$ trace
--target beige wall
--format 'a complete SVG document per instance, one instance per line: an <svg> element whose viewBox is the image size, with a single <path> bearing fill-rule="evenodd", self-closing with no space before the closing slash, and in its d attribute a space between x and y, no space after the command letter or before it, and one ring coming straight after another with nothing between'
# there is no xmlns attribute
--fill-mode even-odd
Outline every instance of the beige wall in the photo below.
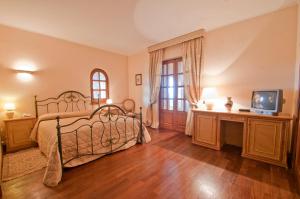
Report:
<svg viewBox="0 0 300 199"><path fill-rule="evenodd" d="M298 93L299 81L300 63L300 0L298 2L298 18L297 25L298 23L297 30L297 41L296 45L297 51L296 58L295 75L295 89L294 102L295 100L294 107L294 111L296 114L297 110Z"/></svg>
<svg viewBox="0 0 300 199"><path fill-rule="evenodd" d="M298 0L298 17L297 26L298 24L297 28L298 26L297 37L297 64L299 68L300 62L300 0Z"/></svg>
<svg viewBox="0 0 300 199"><path fill-rule="evenodd" d="M148 103L149 101L149 88L147 87L148 83L148 74L149 56L147 51L146 50L132 56L129 56L128 61L128 66L129 90L129 97L135 100L136 104L136 111L138 111L138 108L142 106L144 115L145 115L146 111L145 107L143 105ZM142 86L136 86L135 83L135 75L137 74L142 74Z"/></svg>
<svg viewBox="0 0 300 199"><path fill-rule="evenodd" d="M54 96L65 90L77 90L85 94L90 96L90 83L89 78L91 70L97 67L105 70L109 76L110 84L110 97L115 102L119 102L128 96L128 60L127 56L116 54L101 50L80 45L57 39L4 26L0 26L0 112L3 117L3 103L6 101L15 101L17 108L17 112L19 115L23 113L34 113L33 95L37 95L42 98ZM37 66L38 71L33 74L33 80L25 83L20 81L16 78L16 72L12 70L16 62L23 59L29 60Z"/></svg>
<svg viewBox="0 0 300 199"><path fill-rule="evenodd" d="M221 99L227 96L232 96L235 104L234 108L245 107L250 107L251 91L255 89L273 89L280 88L284 89L284 96L286 100L283 111L291 113L293 108L294 80L295 62L296 56L297 10L296 6L241 22L207 32L205 39L204 58L204 64L202 82L202 87L208 87L213 86L217 88ZM142 67L148 67L147 52L142 52L133 56L129 57L129 79L132 79L137 71L144 71L144 79L148 77L147 70ZM130 96L141 103L142 93L147 93L148 84L144 84L143 89L130 86L129 91ZM173 57L177 57L181 55L181 50L179 45L166 49L165 59L169 59ZM145 100L148 97L144 96ZM222 107L224 102L221 102Z"/></svg>

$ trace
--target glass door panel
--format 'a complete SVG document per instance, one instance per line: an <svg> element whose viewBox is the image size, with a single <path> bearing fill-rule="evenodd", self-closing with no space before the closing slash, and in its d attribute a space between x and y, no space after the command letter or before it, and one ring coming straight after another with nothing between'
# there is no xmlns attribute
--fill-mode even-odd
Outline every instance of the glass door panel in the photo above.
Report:
<svg viewBox="0 0 300 199"><path fill-rule="evenodd" d="M184 99L185 95L184 97L184 87L178 87L177 98L180 99Z"/></svg>
<svg viewBox="0 0 300 199"><path fill-rule="evenodd" d="M168 109L169 110L174 110L174 100L170 99L169 98Z"/></svg>
<svg viewBox="0 0 300 199"><path fill-rule="evenodd" d="M173 63L169 63L168 66L168 73L166 74L170 74L168 75L173 74L174 64Z"/></svg>
<svg viewBox="0 0 300 199"><path fill-rule="evenodd" d="M183 65L182 61L181 61L177 63L177 67L178 65L177 69L178 73L183 73Z"/></svg>
<svg viewBox="0 0 300 199"><path fill-rule="evenodd" d="M177 110L180 111L184 111L184 100L177 100Z"/></svg>
<svg viewBox="0 0 300 199"><path fill-rule="evenodd" d="M184 86L184 78L183 74L178 74L178 82L177 80L178 86Z"/></svg>

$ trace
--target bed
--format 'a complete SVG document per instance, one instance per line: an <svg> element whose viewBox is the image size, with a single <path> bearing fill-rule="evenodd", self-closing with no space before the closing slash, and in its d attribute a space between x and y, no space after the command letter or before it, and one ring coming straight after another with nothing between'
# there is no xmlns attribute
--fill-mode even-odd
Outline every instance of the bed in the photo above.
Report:
<svg viewBox="0 0 300 199"><path fill-rule="evenodd" d="M114 104L92 107L90 98L77 91L66 91L56 97L39 100L35 96L35 103L36 115L38 119L31 133L31 139L38 143L40 151L47 157L48 162L44 176L43 183L48 186L55 186L61 181L64 168L75 167L113 153L119 151L127 149L137 144L147 143L152 140L147 130L142 123L142 110L137 114L127 114L123 109Z"/></svg>

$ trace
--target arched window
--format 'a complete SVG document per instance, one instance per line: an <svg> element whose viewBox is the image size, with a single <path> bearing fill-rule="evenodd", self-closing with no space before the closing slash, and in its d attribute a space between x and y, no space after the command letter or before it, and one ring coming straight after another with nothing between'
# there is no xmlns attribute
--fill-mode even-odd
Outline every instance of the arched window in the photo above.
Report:
<svg viewBox="0 0 300 199"><path fill-rule="evenodd" d="M91 88L91 94L92 102L95 103L102 102L102 103L107 101L105 100L109 98L109 82L108 77L105 71L97 68L92 71L90 76Z"/></svg>

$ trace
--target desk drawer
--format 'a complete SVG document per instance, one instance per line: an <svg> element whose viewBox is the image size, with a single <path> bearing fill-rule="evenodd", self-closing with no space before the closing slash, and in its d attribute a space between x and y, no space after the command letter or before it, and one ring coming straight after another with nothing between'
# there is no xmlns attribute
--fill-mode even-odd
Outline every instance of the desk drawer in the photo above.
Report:
<svg viewBox="0 0 300 199"><path fill-rule="evenodd" d="M247 118L238 116L230 115L220 115L219 118L219 120L229 121L240 122L244 122L247 120L245 119Z"/></svg>

